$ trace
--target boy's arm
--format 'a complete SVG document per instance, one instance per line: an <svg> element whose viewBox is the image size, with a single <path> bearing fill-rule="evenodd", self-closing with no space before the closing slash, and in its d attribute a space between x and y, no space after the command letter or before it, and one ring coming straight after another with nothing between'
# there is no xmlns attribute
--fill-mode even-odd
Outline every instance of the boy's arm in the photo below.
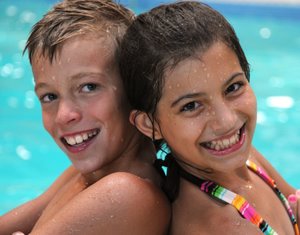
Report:
<svg viewBox="0 0 300 235"><path fill-rule="evenodd" d="M101 179L78 194L71 200L57 213L48 221L43 224L30 234L32 235L61 234L83 234L87 235L96 234L100 234L104 235L109 234L136 235L162 235L167 233L170 217L170 206L164 194L153 184L146 180L131 174L123 172L118 172L109 175Z"/></svg>
<svg viewBox="0 0 300 235"><path fill-rule="evenodd" d="M0 235L12 234L13 232L20 231L26 234L30 232L33 227L44 209L48 203L54 195L62 186L75 172L70 166L45 192L36 198L19 206L3 215L0 218Z"/></svg>

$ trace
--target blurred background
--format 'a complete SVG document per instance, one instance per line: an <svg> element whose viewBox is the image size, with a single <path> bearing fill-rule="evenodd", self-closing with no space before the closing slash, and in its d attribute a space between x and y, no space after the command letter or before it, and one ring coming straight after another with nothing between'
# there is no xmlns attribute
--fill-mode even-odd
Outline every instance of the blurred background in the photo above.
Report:
<svg viewBox="0 0 300 235"><path fill-rule="evenodd" d="M300 92L300 1L284 0L236 1L232 0L224 1L205 1L219 11L229 20L236 30L251 65L251 83L257 96L258 104L258 114L257 127L254 139L254 144L283 176L287 181L295 187L300 188ZM35 197L45 190L62 171L70 164L66 156L55 144L42 126L40 105L33 91L33 79L29 62L26 54L22 57L22 51L31 28L56 1L52 0L0 0L0 186L0 214L1 214L26 201ZM160 3L171 1L164 0L120 0L123 4L138 13L145 11Z"/></svg>

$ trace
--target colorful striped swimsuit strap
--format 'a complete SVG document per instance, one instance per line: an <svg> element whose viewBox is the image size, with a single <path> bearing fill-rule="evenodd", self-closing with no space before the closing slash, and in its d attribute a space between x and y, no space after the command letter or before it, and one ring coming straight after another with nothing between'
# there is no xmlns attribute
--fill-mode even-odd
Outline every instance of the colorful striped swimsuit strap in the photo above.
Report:
<svg viewBox="0 0 300 235"><path fill-rule="evenodd" d="M261 177L273 190L278 197L280 199L287 211L294 228L295 234L298 235L300 234L299 232L299 228L295 217L291 208L286 197L283 194L277 187L276 183L275 182L263 169L258 166L253 162L249 160L246 163L249 169L250 169L255 173Z"/></svg>
<svg viewBox="0 0 300 235"><path fill-rule="evenodd" d="M241 215L241 216L257 226L265 235L273 235L278 234L271 227L255 210L243 197L219 185L212 181L208 180L201 179L191 174L180 168L180 175L188 181L200 187L200 190L212 197L220 200L235 207ZM297 232L297 228L295 231L296 235L300 235Z"/></svg>

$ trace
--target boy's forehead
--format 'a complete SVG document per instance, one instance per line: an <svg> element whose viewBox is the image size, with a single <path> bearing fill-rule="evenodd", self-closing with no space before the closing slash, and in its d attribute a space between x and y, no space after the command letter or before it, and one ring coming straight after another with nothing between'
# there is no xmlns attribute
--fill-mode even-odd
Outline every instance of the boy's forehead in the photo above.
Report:
<svg viewBox="0 0 300 235"><path fill-rule="evenodd" d="M36 64L43 63L47 61L51 63L55 60L59 60L61 56L62 51L69 50L77 50L83 43L83 41L90 41L90 47L101 52L100 56L108 58L113 55L117 45L115 40L111 37L110 37L108 33L102 32L96 32L98 33L90 32L92 33L78 34L66 39L55 45L48 46L42 44L36 49L34 54L32 57L32 64Z"/></svg>

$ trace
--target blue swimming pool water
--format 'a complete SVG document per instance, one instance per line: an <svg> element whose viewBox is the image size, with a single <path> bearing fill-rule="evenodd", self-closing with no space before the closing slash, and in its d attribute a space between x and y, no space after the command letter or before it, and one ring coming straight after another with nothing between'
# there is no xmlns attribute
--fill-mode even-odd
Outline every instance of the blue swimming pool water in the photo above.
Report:
<svg viewBox="0 0 300 235"><path fill-rule="evenodd" d="M30 28L55 1L43 0L36 1L32 0L21 1L15 0L0 0L0 7L0 166L0 214L38 195L48 186L69 163L67 159L45 132L42 126L39 104L33 92L32 76L27 56L22 57L22 50ZM300 188L300 126L298 122L300 116L300 8L274 7L219 4L212 5L219 10L226 16L236 29L251 65L251 83L257 95L258 103L258 120L257 129L254 139L254 144L272 163L288 182L295 187ZM139 12L146 10L158 3L167 1L152 1L122 0L123 3Z"/></svg>

